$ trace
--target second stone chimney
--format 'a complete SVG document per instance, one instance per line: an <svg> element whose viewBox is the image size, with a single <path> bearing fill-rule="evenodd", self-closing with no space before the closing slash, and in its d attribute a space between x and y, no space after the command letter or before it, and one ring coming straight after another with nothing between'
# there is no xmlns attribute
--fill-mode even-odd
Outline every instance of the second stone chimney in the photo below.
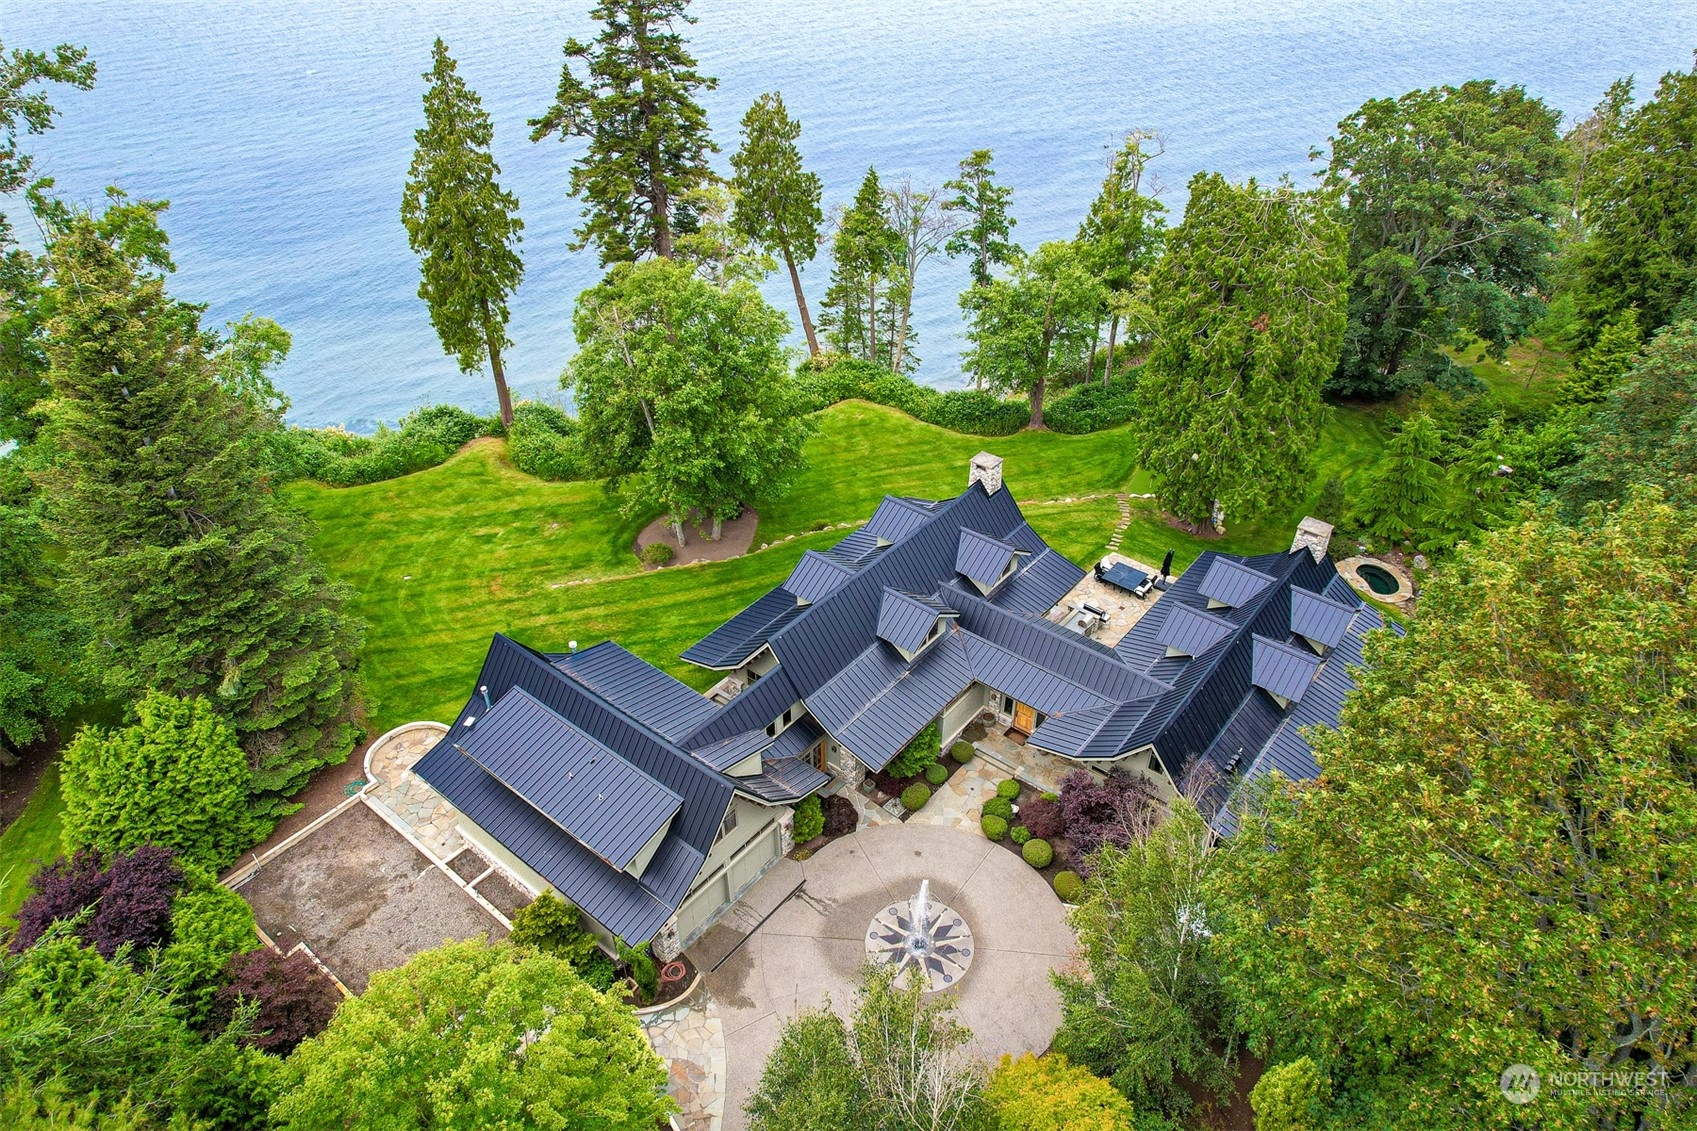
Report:
<svg viewBox="0 0 1697 1131"><path fill-rule="evenodd" d="M1312 516L1307 516L1302 519L1297 528L1291 548L1291 552L1306 548L1312 555L1316 563L1320 562L1328 551L1330 539L1334 529L1333 525Z"/></svg>
<svg viewBox="0 0 1697 1131"><path fill-rule="evenodd" d="M1002 471L1003 459L988 452L981 452L971 458L969 474L969 487L975 483L982 483L987 494L994 494L1002 488Z"/></svg>

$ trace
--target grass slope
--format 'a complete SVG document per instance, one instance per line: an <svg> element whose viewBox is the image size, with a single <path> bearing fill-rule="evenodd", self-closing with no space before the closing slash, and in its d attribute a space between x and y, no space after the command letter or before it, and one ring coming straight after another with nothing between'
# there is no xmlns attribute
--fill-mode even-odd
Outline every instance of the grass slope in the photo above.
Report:
<svg viewBox="0 0 1697 1131"><path fill-rule="evenodd" d="M1114 492L1148 490L1145 477L1134 473L1130 441L1124 429L1079 436L1029 432L992 440L947 432L881 406L849 401L824 411L806 452L809 465L788 497L763 507L755 552L730 561L643 573L629 549L646 517L626 518L598 484L546 484L513 469L499 440L477 441L437 468L382 483L343 489L295 483L287 494L319 523L314 545L335 577L353 587L352 609L369 623L363 655L366 681L375 700L374 734L408 720L451 717L464 702L492 632L504 632L541 649L563 650L570 639L584 646L609 638L700 689L718 677L677 660L682 650L788 575L804 549L832 546L846 531L821 528L865 520L886 492L939 499L964 488L968 457L986 447L1004 458L1007 481L1036 529L1070 559L1086 565L1100 555L1119 518ZM1317 457L1323 476L1370 463L1384 434L1378 410L1340 409L1328 426ZM1184 563L1209 544L1167 527L1152 505L1136 509L1126 551L1147 558L1175 545ZM1233 530L1221 549L1284 549L1308 499L1287 514Z"/></svg>
<svg viewBox="0 0 1697 1131"><path fill-rule="evenodd" d="M62 855L61 834L65 805L61 794L58 763L50 764L23 811L0 835L0 920L10 920L28 894L28 882L39 862L49 862Z"/></svg>

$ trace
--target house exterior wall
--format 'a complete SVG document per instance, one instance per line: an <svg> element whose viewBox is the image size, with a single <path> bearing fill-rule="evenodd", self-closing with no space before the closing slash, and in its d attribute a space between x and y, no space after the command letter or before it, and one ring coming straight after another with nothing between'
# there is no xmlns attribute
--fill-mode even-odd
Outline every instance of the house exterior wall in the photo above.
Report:
<svg viewBox="0 0 1697 1131"><path fill-rule="evenodd" d="M946 707L941 717L942 748L946 751L954 739L978 716L985 703L986 689L983 684L974 682L956 699Z"/></svg>

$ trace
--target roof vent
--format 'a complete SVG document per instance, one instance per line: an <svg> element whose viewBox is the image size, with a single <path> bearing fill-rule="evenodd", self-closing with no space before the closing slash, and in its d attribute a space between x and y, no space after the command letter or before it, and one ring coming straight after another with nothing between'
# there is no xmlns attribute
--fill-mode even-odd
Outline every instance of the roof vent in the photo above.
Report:
<svg viewBox="0 0 1697 1131"><path fill-rule="evenodd" d="M981 452L971 458L969 469L969 487L974 484L982 484L986 493L992 495L1001 489L1003 484L1002 471L1003 459L988 452Z"/></svg>

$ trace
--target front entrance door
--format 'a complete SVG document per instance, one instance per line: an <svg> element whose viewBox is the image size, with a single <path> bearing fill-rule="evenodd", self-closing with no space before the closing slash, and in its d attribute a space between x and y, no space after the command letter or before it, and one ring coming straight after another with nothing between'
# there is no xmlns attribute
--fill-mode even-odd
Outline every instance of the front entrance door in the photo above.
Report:
<svg viewBox="0 0 1697 1131"><path fill-rule="evenodd" d="M826 753L829 739L821 739L819 743L813 748L809 759L816 769L826 771Z"/></svg>
<svg viewBox="0 0 1697 1131"><path fill-rule="evenodd" d="M1026 704L1015 701L1012 725L1010 729L1019 731L1028 737L1036 727L1036 713L1034 708Z"/></svg>

